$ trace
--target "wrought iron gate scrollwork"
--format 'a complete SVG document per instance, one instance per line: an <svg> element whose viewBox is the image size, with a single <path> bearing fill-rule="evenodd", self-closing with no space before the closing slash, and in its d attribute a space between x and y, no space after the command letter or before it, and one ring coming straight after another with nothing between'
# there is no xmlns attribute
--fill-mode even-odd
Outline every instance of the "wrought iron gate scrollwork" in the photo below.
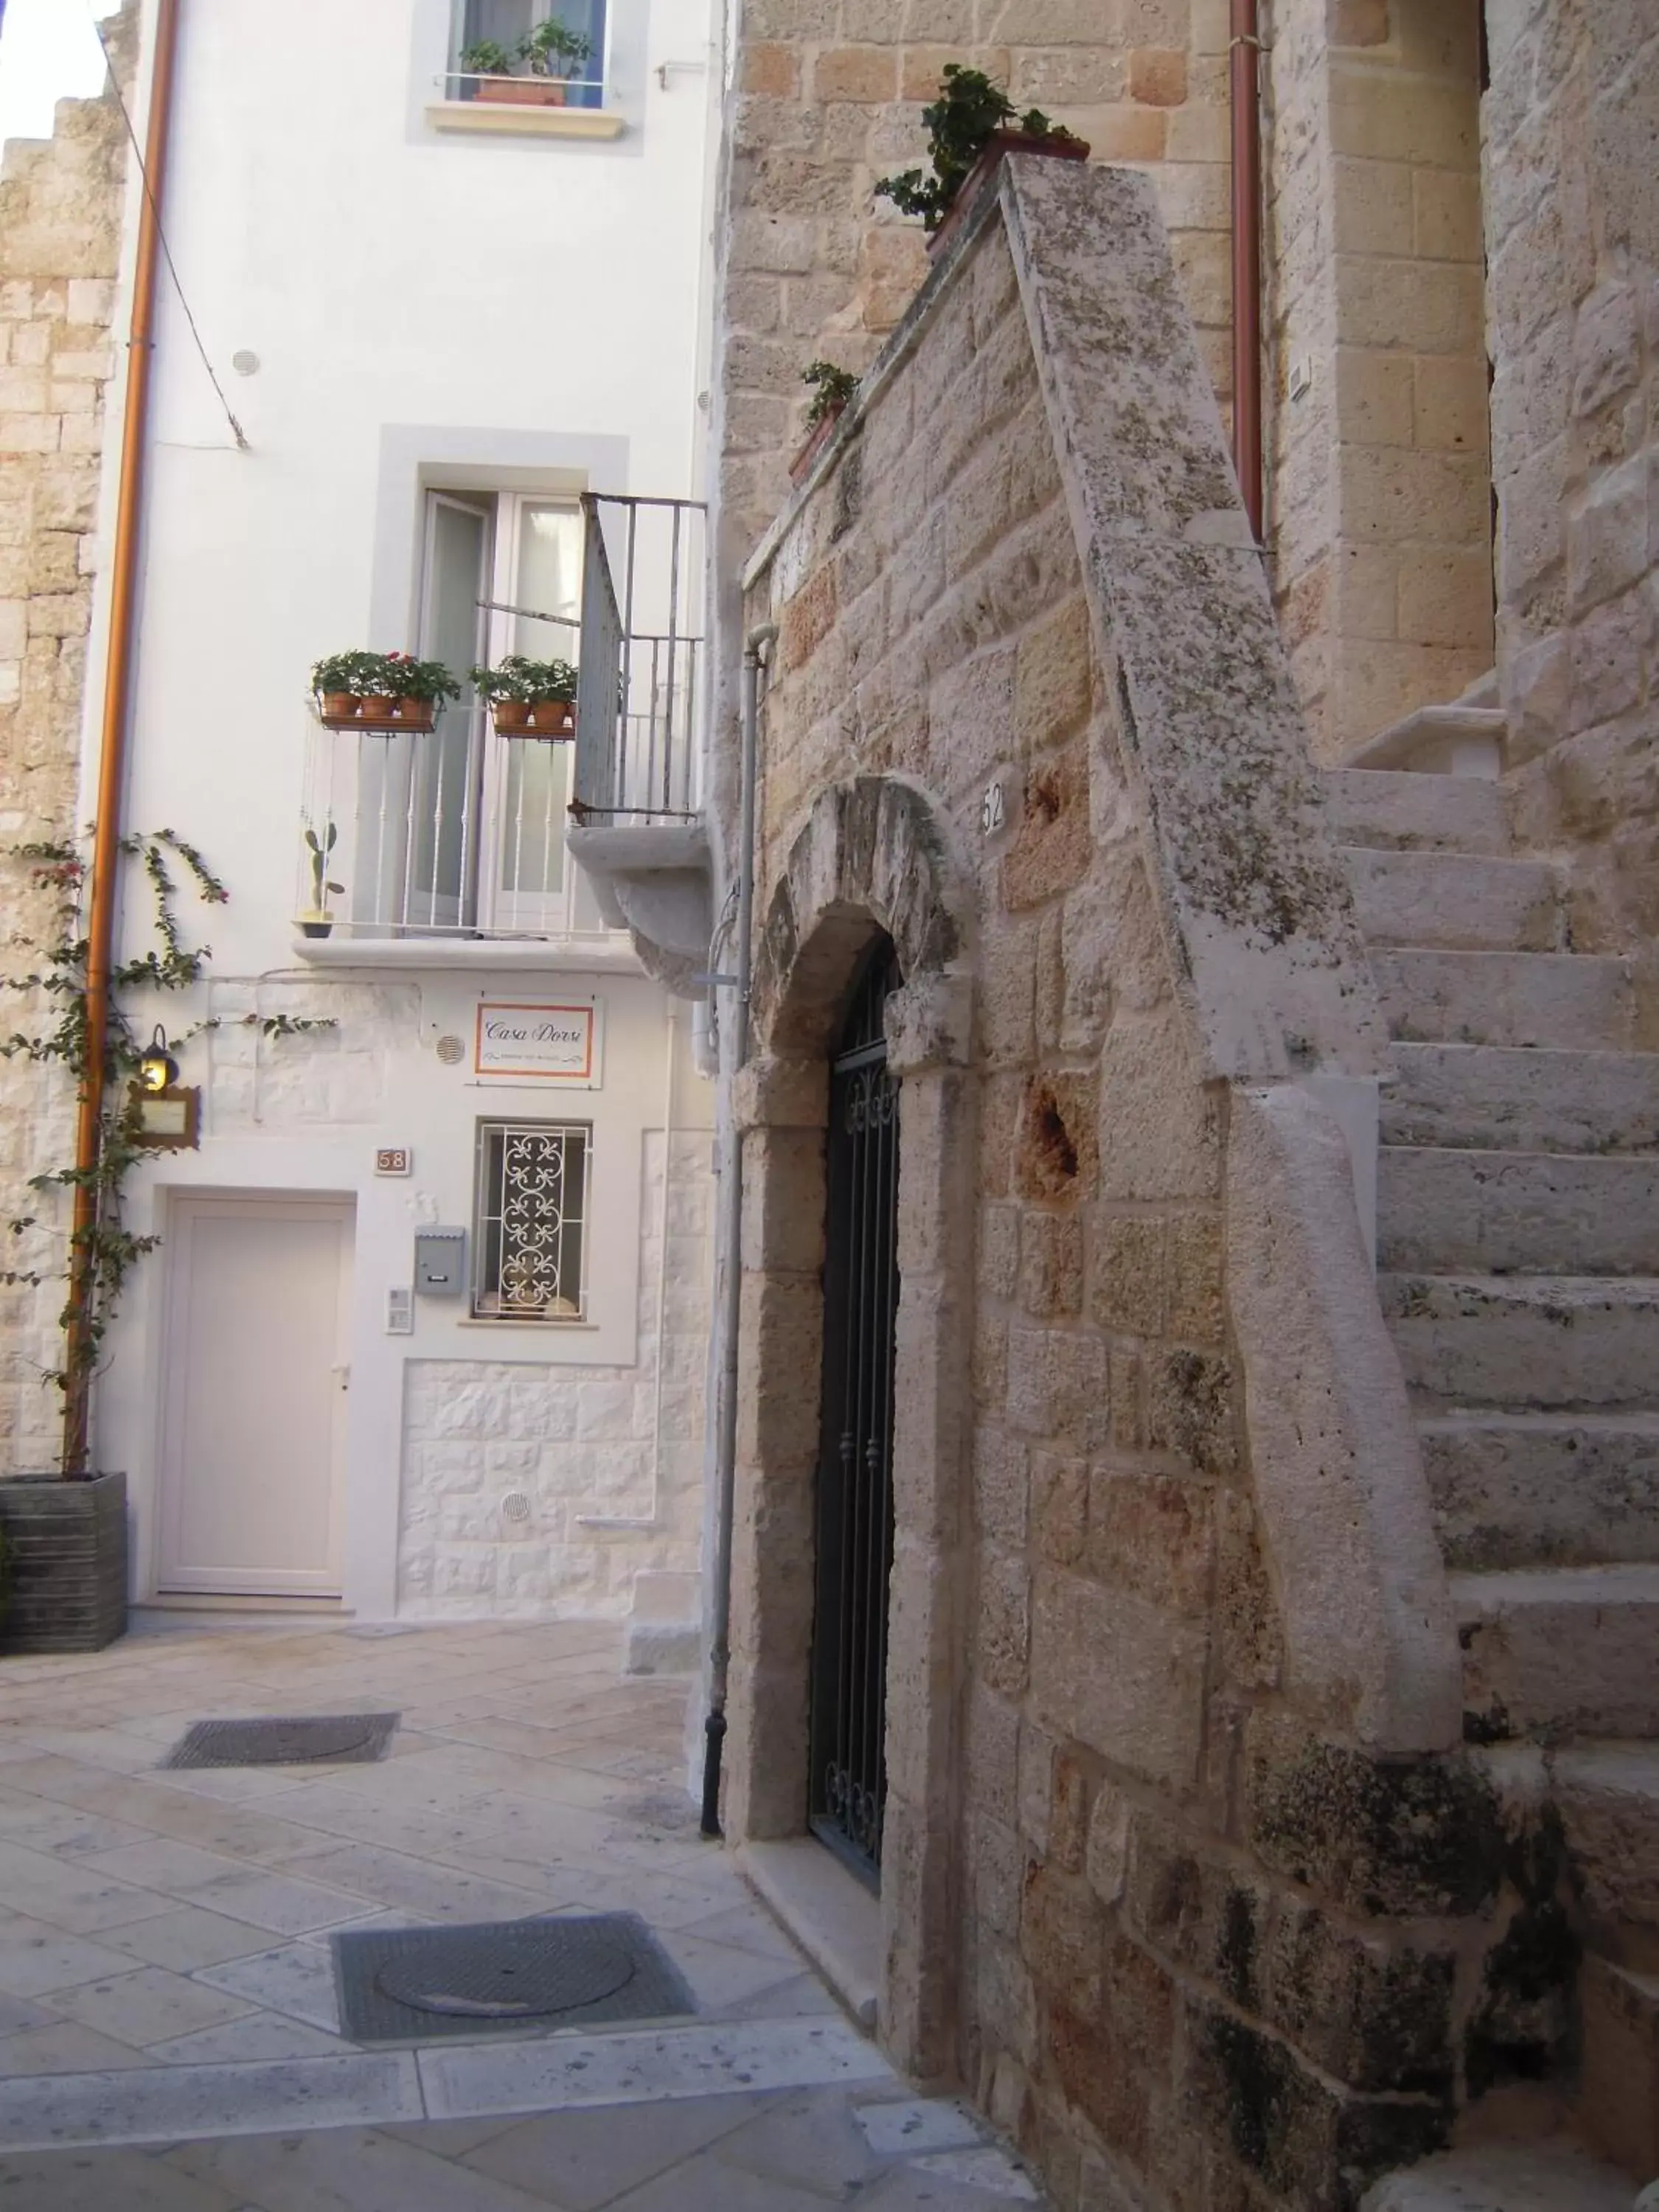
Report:
<svg viewBox="0 0 1659 2212"><path fill-rule="evenodd" d="M892 1458L896 1320L899 1284L896 1249L898 1085L887 1068L884 1014L886 1000L901 981L894 949L884 939L865 967L832 1061L829 1142L822 1433L816 1506L817 1571L810 1724L811 1820L813 1831L868 1882L878 1880L885 1793L884 1730L889 1582L893 1549Z"/></svg>

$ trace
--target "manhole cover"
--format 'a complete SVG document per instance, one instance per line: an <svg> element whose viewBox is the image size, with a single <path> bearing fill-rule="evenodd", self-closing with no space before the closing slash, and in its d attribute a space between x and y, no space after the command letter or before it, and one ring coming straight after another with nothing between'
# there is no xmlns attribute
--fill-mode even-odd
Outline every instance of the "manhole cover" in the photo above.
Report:
<svg viewBox="0 0 1659 2212"><path fill-rule="evenodd" d="M392 1713L204 1721L192 1725L164 1762L171 1769L313 1763L362 1763L383 1759L400 1717Z"/></svg>
<svg viewBox="0 0 1659 2212"><path fill-rule="evenodd" d="M580 2024L657 2018L695 2011L695 2005L678 1972L638 1916L622 1913L532 1919L475 1926L339 1931L332 1939L343 2033L356 2042L422 2040L501 2031L533 2033Z"/></svg>

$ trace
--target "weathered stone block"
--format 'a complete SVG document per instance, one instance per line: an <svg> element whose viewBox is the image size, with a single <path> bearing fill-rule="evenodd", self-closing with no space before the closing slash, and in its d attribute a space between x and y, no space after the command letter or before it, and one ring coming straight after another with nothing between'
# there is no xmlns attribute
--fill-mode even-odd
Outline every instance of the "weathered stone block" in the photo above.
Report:
<svg viewBox="0 0 1659 2212"><path fill-rule="evenodd" d="M1172 1786L1189 1785L1195 1776L1201 1735L1205 1637L1203 1629L1120 1589L1109 1590L1069 1571L1044 1566L1036 1577L1031 1650L1033 1702L1048 1723L1131 1771Z"/></svg>
<svg viewBox="0 0 1659 2212"><path fill-rule="evenodd" d="M1107 1922L1104 1908L1086 1884L1049 1866L1033 1865L1027 1873L1020 1923L1020 1952L1036 1986L1047 2000L1057 2001L1084 2018L1092 2016L1101 2005L1103 1953Z"/></svg>
<svg viewBox="0 0 1659 2212"><path fill-rule="evenodd" d="M1098 1121L1100 1087L1096 1075L1055 1073L1029 1079L1023 1093L1015 1146L1014 1178L1017 1194L1028 1199L1058 1203L1085 1200L1094 1194L1100 1176Z"/></svg>
<svg viewBox="0 0 1659 2212"><path fill-rule="evenodd" d="M1039 1557L1054 1565L1074 1565L1082 1561L1087 1540L1089 1472L1087 1461L1047 1451L1036 1451L1030 1457L1030 1518Z"/></svg>
<svg viewBox="0 0 1659 2212"><path fill-rule="evenodd" d="M1252 1748L1248 1814L1251 1843L1263 1860L1303 1886L1317 1889L1341 1909L1373 1915L1417 1917L1472 1914L1489 1905L1501 1880L1505 1845L1499 1804L1486 1778L1460 1754L1374 1757L1340 1746L1312 1741L1278 1746L1267 1729Z"/></svg>
<svg viewBox="0 0 1659 2212"><path fill-rule="evenodd" d="M1024 1216L1021 1243L1020 1299L1026 1311L1037 1319L1071 1316L1080 1311L1084 1282L1084 1253L1081 1225L1074 1217L1030 1211Z"/></svg>
<svg viewBox="0 0 1659 2212"><path fill-rule="evenodd" d="M1568 541L1570 605L1575 613L1585 611L1637 581L1645 571L1648 559L1647 461L1640 458L1606 474L1591 489L1581 510L1569 521Z"/></svg>
<svg viewBox="0 0 1659 2212"><path fill-rule="evenodd" d="M1067 1442L1085 1451L1099 1449L1108 1434L1108 1372L1105 1346L1091 1331L1014 1327L1009 1332L1008 1421L1012 1427L1028 1436Z"/></svg>
<svg viewBox="0 0 1659 2212"><path fill-rule="evenodd" d="M1183 1478L1116 1469L1107 1464L1091 1471L1086 1571L1104 1584L1132 1589L1155 1604L1194 1618L1203 1617L1209 1607L1214 1547L1214 1514L1207 1486Z"/></svg>

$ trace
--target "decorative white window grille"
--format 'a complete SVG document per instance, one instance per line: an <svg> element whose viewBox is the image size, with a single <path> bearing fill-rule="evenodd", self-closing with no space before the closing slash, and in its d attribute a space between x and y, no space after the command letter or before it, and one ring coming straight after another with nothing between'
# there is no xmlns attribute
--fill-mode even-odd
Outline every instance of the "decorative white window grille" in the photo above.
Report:
<svg viewBox="0 0 1659 2212"><path fill-rule="evenodd" d="M476 1318L522 1322L580 1321L585 1311L586 1218L592 1125L544 1122L480 1121L477 1131L472 1312Z"/></svg>

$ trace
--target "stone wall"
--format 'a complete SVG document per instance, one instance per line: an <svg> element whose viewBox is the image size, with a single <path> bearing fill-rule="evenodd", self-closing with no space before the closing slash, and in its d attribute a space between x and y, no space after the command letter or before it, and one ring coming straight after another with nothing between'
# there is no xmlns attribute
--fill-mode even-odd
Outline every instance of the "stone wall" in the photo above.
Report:
<svg viewBox="0 0 1659 2212"><path fill-rule="evenodd" d="M1485 102L1488 313L1494 360L1492 407L1498 538L1500 665L1520 829L1540 845L1571 849L1578 890L1573 941L1584 948L1650 940L1659 925L1659 790L1652 773L1659 715L1654 581L1659 555L1659 23L1647 9L1581 5L1578 0L1516 0L1490 10L1491 86Z"/></svg>
<svg viewBox="0 0 1659 2212"><path fill-rule="evenodd" d="M629 1611L637 1573L695 1576L701 1550L704 1365L708 1342L711 1212L707 1133L677 1133L672 1142L666 1255L670 1275L658 1345L658 1299L662 1265L663 1136L647 1133L642 1196L637 1364L625 1370L516 1362L413 1360L406 1365L398 1613L414 1617L623 1617ZM523 1519L509 1518L501 1501L516 1492L529 1505Z"/></svg>
<svg viewBox="0 0 1659 2212"><path fill-rule="evenodd" d="M111 97L59 103L52 139L9 143L0 173L0 844L74 836L86 659L94 584L102 550L95 535L106 387L114 370L112 325L125 201L126 140L117 102ZM64 1259L58 1204L27 1189L27 1176L72 1158L74 1112L70 1087L51 1071L13 1058L0 1062L0 1198L5 1219L33 1213L49 1224L40 1234L10 1241L3 1264L55 1273ZM62 1282L55 1279L37 1290L0 1289L0 1455L14 1470L57 1464L62 1401L40 1379L61 1358ZM0 869L0 933L8 942L8 969L21 964L11 940L51 932L54 894L33 888L18 864ZM8 993L0 1033L36 1033L51 1020L40 994ZM129 78L138 33L133 4L104 26Z"/></svg>
<svg viewBox="0 0 1659 2212"><path fill-rule="evenodd" d="M824 1056L864 949L884 929L906 978L886 1022L900 1091L898 1317L881 2033L905 2064L961 2078L1038 2160L1062 2212L1351 2209L1371 2174L1443 2141L1480 2033L1499 2051L1518 2012L1488 1954L1519 1909L1492 1792L1458 1747L1457 1653L1398 1367L1387 1352L1339 1134L1297 1080L1317 1072L1360 1090L1376 1065L1375 1006L1306 763L1291 686L1172 264L1141 179L1017 162L886 355L878 377L756 559L744 617L780 624L765 708L754 1059L732 1093L747 1162L728 1832L775 1838L804 1828L817 1372L822 1350ZM1364 1358L1376 1359L1363 1436L1340 1410ZM996 784L1006 819L988 831L982 802Z"/></svg>
<svg viewBox="0 0 1659 2212"><path fill-rule="evenodd" d="M958 59L992 74L1022 106L1035 105L1088 140L1097 161L1153 165L1176 257L1218 392L1228 380L1227 0L742 0L727 134L725 208L719 242L716 447L723 541L738 559L772 518L787 489L787 460L800 439L806 399L799 372L823 354L861 372L915 296L927 268L921 228L871 196L875 178L926 161L921 109L935 94L945 63Z"/></svg>
<svg viewBox="0 0 1659 2212"><path fill-rule="evenodd" d="M1276 594L1317 758L1334 761L1414 707L1449 701L1493 665L1493 626L1480 167L1480 0L1268 0L1266 69L1271 540Z"/></svg>

